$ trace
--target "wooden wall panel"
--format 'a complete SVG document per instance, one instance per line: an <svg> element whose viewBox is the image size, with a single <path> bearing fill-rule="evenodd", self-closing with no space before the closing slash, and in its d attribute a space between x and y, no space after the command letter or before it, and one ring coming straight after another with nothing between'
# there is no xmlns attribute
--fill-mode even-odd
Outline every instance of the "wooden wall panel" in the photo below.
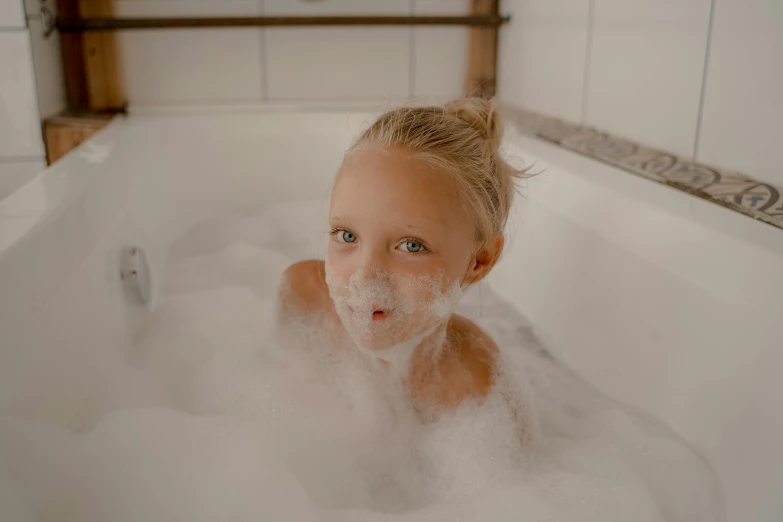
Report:
<svg viewBox="0 0 783 522"><path fill-rule="evenodd" d="M498 40L498 27L489 28L471 28L469 36L468 61L467 74L465 86L465 94L489 98L495 95L496 89L497 54ZM471 15L499 15L499 0L471 0Z"/></svg>
<svg viewBox="0 0 783 522"><path fill-rule="evenodd" d="M82 33L60 32L68 104L70 110L82 110L116 112L122 110L125 104L125 97L120 70L119 57L115 34L110 31L89 31ZM68 19L91 18L108 18L113 17L112 0L58 0L59 17Z"/></svg>
<svg viewBox="0 0 783 522"><path fill-rule="evenodd" d="M74 115L72 116L59 116L47 119L44 123L44 135L48 164L50 165L68 153L90 137L100 131L111 120L111 116L105 115L94 116L88 115Z"/></svg>

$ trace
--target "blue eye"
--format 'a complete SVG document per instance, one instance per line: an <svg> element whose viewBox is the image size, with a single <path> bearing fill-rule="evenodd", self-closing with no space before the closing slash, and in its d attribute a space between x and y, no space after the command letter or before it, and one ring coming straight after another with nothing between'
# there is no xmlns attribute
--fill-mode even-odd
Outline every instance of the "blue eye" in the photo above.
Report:
<svg viewBox="0 0 783 522"><path fill-rule="evenodd" d="M402 250L408 252L413 253L417 253L425 249L421 242L414 240L407 240L401 244Z"/></svg>
<svg viewBox="0 0 783 522"><path fill-rule="evenodd" d="M352 233L346 230L342 230L337 232L337 236L340 241L346 243L352 243L356 241L356 236Z"/></svg>

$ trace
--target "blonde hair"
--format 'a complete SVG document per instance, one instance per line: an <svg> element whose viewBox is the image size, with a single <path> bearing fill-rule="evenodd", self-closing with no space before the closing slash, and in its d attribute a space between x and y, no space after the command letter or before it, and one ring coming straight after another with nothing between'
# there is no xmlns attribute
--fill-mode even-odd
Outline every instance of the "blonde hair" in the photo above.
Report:
<svg viewBox="0 0 783 522"><path fill-rule="evenodd" d="M492 238L502 235L508 219L516 188L515 180L524 176L525 170L516 170L500 157L499 148L503 132L503 124L494 102L478 98L465 98L448 102L445 106L413 107L402 107L387 112L378 118L357 140L349 150L347 154L367 146L404 147L414 151L414 156L454 176L461 201L475 218L477 239L483 246Z"/></svg>

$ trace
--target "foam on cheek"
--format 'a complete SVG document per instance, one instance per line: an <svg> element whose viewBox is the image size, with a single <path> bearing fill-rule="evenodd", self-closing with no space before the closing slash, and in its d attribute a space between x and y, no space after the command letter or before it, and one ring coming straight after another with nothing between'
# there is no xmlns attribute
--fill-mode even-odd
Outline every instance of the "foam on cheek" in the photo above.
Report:
<svg viewBox="0 0 783 522"><path fill-rule="evenodd" d="M445 292L441 291L434 294L434 299L429 305L429 309L432 314L438 317L446 317L451 315L461 300L464 291L456 279L448 288Z"/></svg>
<svg viewBox="0 0 783 522"><path fill-rule="evenodd" d="M416 346L436 331L450 316L462 296L462 290L457 280L447 285L445 272L441 271L433 274L413 275L390 274L377 268L365 268L355 271L347 281L339 276L327 259L326 268L326 282L337 313L346 329L361 350L392 363L396 366L405 363ZM376 312L384 312L385 316L381 320L375 316Z"/></svg>

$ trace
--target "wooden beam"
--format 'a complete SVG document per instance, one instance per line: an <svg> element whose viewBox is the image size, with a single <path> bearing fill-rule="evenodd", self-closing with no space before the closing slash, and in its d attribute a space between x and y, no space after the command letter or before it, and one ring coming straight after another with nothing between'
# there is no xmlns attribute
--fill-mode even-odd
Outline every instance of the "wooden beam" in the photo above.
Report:
<svg viewBox="0 0 783 522"><path fill-rule="evenodd" d="M122 110L125 104L125 99L115 38L113 33L105 31L86 33L69 33L60 31L68 103L71 110L87 110L99 112L116 112ZM59 17L77 20L106 17L113 15L112 0L58 0Z"/></svg>
<svg viewBox="0 0 783 522"><path fill-rule="evenodd" d="M469 36L468 63L465 85L465 94L469 96L478 96L490 98L496 94L497 68L498 31L498 26L482 28L471 28ZM499 0L471 0L471 15L478 16L499 16Z"/></svg>
<svg viewBox="0 0 783 522"><path fill-rule="evenodd" d="M103 30L153 29L202 28L280 27L343 26L455 26L496 27L504 23L505 19L497 15L465 16L428 16L295 16L229 17L169 18L112 18L108 16L74 19L64 16L58 17L56 25L61 32L79 32Z"/></svg>
<svg viewBox="0 0 783 522"><path fill-rule="evenodd" d="M120 74L119 59L115 36L112 32L104 31L98 31L84 34L84 50L89 98L89 109L97 111L121 110L125 103L125 97ZM108 17L113 16L112 0L80 0L80 9L81 15L84 19Z"/></svg>
<svg viewBox="0 0 783 522"><path fill-rule="evenodd" d="M102 129L111 121L111 115L72 114L52 117L44 121L44 138L46 149L47 161L49 165L55 162Z"/></svg>
<svg viewBox="0 0 783 522"><path fill-rule="evenodd" d="M67 100L68 106L72 109L86 109L89 104L86 69L84 60L83 39L82 34L60 32L61 49ZM78 0L58 0L58 16L73 18L80 18L80 13Z"/></svg>

